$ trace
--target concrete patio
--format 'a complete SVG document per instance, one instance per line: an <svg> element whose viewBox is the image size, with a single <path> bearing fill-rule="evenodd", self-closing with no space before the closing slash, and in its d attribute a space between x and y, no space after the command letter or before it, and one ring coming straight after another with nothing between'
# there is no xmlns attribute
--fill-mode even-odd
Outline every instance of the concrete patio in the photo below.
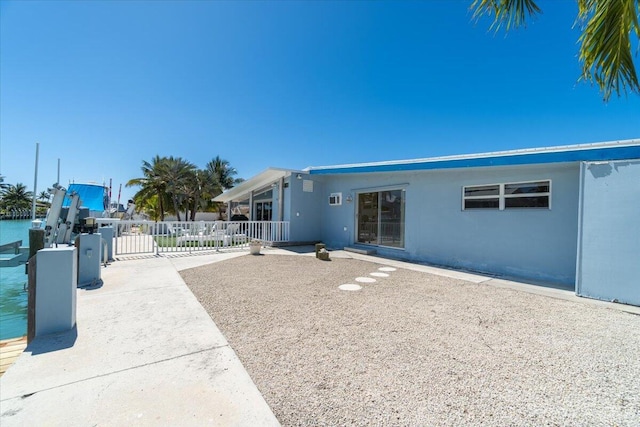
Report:
<svg viewBox="0 0 640 427"><path fill-rule="evenodd" d="M169 258L155 257L146 259L116 262L102 269L103 287L91 290L78 290L77 327L69 332L36 338L0 380L0 423L3 427L31 425L168 425L275 426L279 424L223 335L183 282ZM238 253L214 258L220 260Z"/></svg>

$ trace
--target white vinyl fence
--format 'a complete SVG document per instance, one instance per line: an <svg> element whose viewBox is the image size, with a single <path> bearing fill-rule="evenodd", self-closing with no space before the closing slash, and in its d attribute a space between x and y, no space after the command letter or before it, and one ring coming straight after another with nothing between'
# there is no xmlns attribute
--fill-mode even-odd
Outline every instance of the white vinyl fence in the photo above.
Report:
<svg viewBox="0 0 640 427"><path fill-rule="evenodd" d="M189 253L205 251L231 249L243 249L248 247L248 243L252 240L260 240L265 246L289 241L289 221L198 221L194 222L172 221L159 222L138 220L122 220L107 218L97 218L98 226L112 226L114 230L114 238L113 247L114 255L134 255L176 253Z"/></svg>

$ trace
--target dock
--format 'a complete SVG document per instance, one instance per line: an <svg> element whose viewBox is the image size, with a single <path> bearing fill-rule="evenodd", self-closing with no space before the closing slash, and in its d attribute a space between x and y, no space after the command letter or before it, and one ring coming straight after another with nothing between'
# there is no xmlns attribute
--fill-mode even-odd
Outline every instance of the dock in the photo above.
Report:
<svg viewBox="0 0 640 427"><path fill-rule="evenodd" d="M14 338L0 341L0 375L1 377L23 352L27 345L27 337L25 336Z"/></svg>

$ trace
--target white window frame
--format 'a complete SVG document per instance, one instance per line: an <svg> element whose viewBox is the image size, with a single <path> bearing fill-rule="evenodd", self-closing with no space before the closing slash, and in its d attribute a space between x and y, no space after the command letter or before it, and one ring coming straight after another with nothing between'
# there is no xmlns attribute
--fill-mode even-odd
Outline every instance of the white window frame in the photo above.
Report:
<svg viewBox="0 0 640 427"><path fill-rule="evenodd" d="M462 186L462 202L461 206L463 211L473 211L496 210L502 211L507 210L520 210L533 209L540 210L544 209L551 210L552 196L552 179L538 179L540 180L519 181L503 183L476 184L472 185ZM505 208L505 200L511 198L536 197L541 197L543 196L548 197L548 207L519 207ZM548 182L549 192L515 194L505 194L505 186L510 185L515 185L537 183L540 182ZM471 200L494 199L498 198L499 205L498 208L465 208L465 200ZM478 187L486 187L489 186L498 186L498 195L469 196L465 196L465 190L469 188Z"/></svg>
<svg viewBox="0 0 640 427"><path fill-rule="evenodd" d="M341 192L338 192L334 193L330 193L328 200L330 206L338 206L342 205L342 194Z"/></svg>

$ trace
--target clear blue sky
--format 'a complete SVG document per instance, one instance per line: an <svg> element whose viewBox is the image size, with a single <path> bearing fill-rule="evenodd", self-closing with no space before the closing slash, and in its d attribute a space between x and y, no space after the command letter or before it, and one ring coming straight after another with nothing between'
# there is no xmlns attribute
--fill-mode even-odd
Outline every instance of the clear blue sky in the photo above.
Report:
<svg viewBox="0 0 640 427"><path fill-rule="evenodd" d="M116 197L118 185L141 175L140 164L156 155L182 157L202 167L217 154L229 161L245 179L270 166L296 168L310 166L401 159L636 138L640 137L640 95L612 99L607 105L596 88L579 81L578 30L572 28L577 9L576 1L539 1L545 13L523 30L497 34L488 31L490 21L473 22L468 7L472 1L347 2L311 1L212 2L132 1L56 1L0 2L0 172L8 183L21 182L33 188L35 142L40 142L39 191L56 181L57 158L61 159L61 183L112 180ZM136 192L123 186L123 200Z"/></svg>

